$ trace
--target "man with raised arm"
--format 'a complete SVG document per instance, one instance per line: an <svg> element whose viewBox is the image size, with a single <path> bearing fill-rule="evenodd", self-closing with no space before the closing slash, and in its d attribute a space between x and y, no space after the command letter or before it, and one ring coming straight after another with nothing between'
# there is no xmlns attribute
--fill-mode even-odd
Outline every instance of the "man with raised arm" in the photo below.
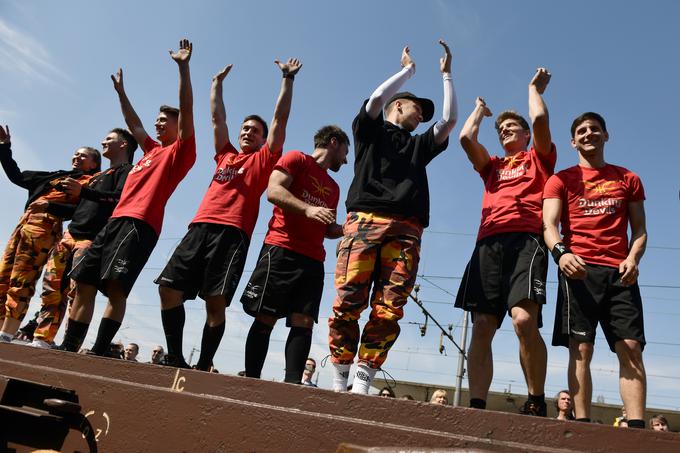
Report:
<svg viewBox="0 0 680 453"><path fill-rule="evenodd" d="M336 209L340 192L337 184L327 171L337 172L345 162L350 141L347 135L339 126L329 125L319 129L314 136L314 150L311 156L298 151L290 151L279 160L270 178L267 191L268 198L275 206L266 237L255 269L241 299L245 311L255 318L248 334L245 351L246 376L259 378L266 358L272 329L279 318L286 318L286 324L290 329L285 348L285 382L300 385L311 345L313 326L317 321L323 291L325 250L323 244L324 238L336 239L342 236L342 227L336 223Z"/></svg>
<svg viewBox="0 0 680 453"><path fill-rule="evenodd" d="M62 182L65 192L81 199L77 205L63 205L64 210L72 219L61 240L52 248L46 265L42 283L41 308L31 346L49 349L61 325L68 303L73 300L75 293L75 284L66 276L73 262L79 260L91 245L93 240L106 224L112 213L119 199L128 174L132 167L131 163L138 144L129 131L117 127L110 131L102 142L102 153L110 162L109 168L92 177L84 187L74 178L67 178Z"/></svg>
<svg viewBox="0 0 680 453"><path fill-rule="evenodd" d="M202 202L185 236L174 252L163 271L155 281L159 286L161 302L161 316L168 349L167 363L180 367L188 367L183 357L182 344L185 316L184 301L199 296L205 300L206 316L201 345L201 352L196 368L208 372L225 330L225 310L230 304L243 270L251 236L258 216L260 198L276 162L281 155L292 99L294 78L302 65L296 58L283 63L275 61L282 74L281 86L270 130L264 120L256 115L248 115L241 125L238 139L239 151L230 142L222 93L223 81L233 66L229 64L213 78L211 90L211 112L214 134L216 170Z"/></svg>
<svg viewBox="0 0 680 453"><path fill-rule="evenodd" d="M620 394L625 407L629 428L645 428L646 375L642 355L645 343L642 302L638 281L640 260L645 252L647 237L644 204L645 194L640 178L628 169L606 163L603 149L609 137L604 118L595 112L586 112L575 119L571 127L572 145L578 153L578 165L563 170L551 177L546 184L543 195L544 240L559 268L559 286L552 345L569 347L568 381L577 421L590 421L592 386L590 367L598 322L601 326L611 351L616 354L619 362ZM631 238L628 242L628 224L631 228ZM562 237L557 229L561 223Z"/></svg>
<svg viewBox="0 0 680 453"><path fill-rule="evenodd" d="M470 393L470 407L484 409L493 374L492 341L506 315L510 315L520 345L519 358L528 388L528 401L520 408L521 413L546 417L547 411L544 394L547 359L547 351L539 330L541 326L541 308L545 301L545 288L548 262L546 249L542 236L541 220L542 190L549 176L553 174L556 160L556 150L551 140L548 112L542 96L552 75L545 69L539 67L528 87L529 114L533 131L533 145L530 149L531 130L526 120L514 111L503 111L496 119L495 126L504 153L504 157L490 156L486 148L477 140L480 124L484 118L492 115L483 98L477 98L475 108L460 132L460 142L474 168L483 180L484 186L481 222L474 251L464 273L454 305L472 313L473 326L471 343L468 353L468 366Z"/></svg>
<svg viewBox="0 0 680 453"><path fill-rule="evenodd" d="M352 389L354 393L367 394L374 375L384 362L400 331L398 320L403 317L403 308L415 283L423 229L429 225L429 193L426 166L447 147L449 135L457 120L457 104L451 76L451 54L446 42L439 40L445 52L438 65L443 77L444 97L442 118L422 134L411 135L420 123L430 121L434 113L434 102L407 92L398 92L402 85L415 74L415 65L406 46L403 50L401 60L402 69L379 86L363 104L353 123L355 147L355 173L346 202L348 217L343 227L344 235L339 244L335 280L337 293L329 323L329 344L334 371L333 387L335 391L346 391L350 366L358 352L358 365ZM367 307L372 284L371 314L360 340L358 320L362 311Z"/></svg>
<svg viewBox="0 0 680 453"><path fill-rule="evenodd" d="M72 195L63 190L65 178L70 178L78 185L85 184L100 168L101 156L96 149L88 147L77 148L71 160L72 164L71 170L46 171L21 171L12 156L10 128L0 126L0 162L6 175L11 182L27 190L28 196L25 210L7 244L0 262L0 342L10 342L19 328L35 290L35 284L41 273L54 244L60 240L62 231L62 220L71 216L60 207L65 206L75 206L79 199L78 195Z"/></svg>
<svg viewBox="0 0 680 453"><path fill-rule="evenodd" d="M169 198L193 165L196 157L193 116L193 100L189 66L193 46L188 40L182 39L177 52L170 51L171 58L177 63L179 71L179 110L163 105L155 122L157 142L149 137L133 108L124 90L122 69L111 79L118 94L123 115L128 127L144 152L144 156L130 171L119 202L108 223L95 239L92 245L83 258L74 264L70 277L77 282L76 296L71 312L67 331L75 341L61 345L68 350L77 351L76 344L82 341L86 335L93 312L95 297L98 289L109 298L102 318L95 343L91 350L95 355L103 355L117 332L124 317L127 296L155 246L161 231L165 206Z"/></svg>

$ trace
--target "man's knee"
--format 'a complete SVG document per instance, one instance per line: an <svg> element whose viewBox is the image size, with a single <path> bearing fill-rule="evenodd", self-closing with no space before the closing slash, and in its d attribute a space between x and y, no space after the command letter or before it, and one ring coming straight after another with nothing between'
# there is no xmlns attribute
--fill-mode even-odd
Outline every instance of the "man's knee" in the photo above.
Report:
<svg viewBox="0 0 680 453"><path fill-rule="evenodd" d="M124 288L121 282L114 280L109 280L106 284L106 289L109 300L112 304L125 303L127 298L127 293Z"/></svg>
<svg viewBox="0 0 680 453"><path fill-rule="evenodd" d="M525 302L517 305L511 309L512 322L516 333L519 337L529 337L534 335L538 332L538 328L536 308L537 308L535 303L530 301L522 301Z"/></svg>
<svg viewBox="0 0 680 453"><path fill-rule="evenodd" d="M630 368L643 369L642 350L641 344L638 341L632 340L621 340L615 343L615 350L621 366Z"/></svg>
<svg viewBox="0 0 680 453"><path fill-rule="evenodd" d="M483 313L474 313L473 330L473 342L475 338L479 341L486 341L490 342L493 338L498 327L498 320L495 315Z"/></svg>
<svg viewBox="0 0 680 453"><path fill-rule="evenodd" d="M259 313L256 317L256 321L257 321L261 324L267 326L271 330L279 319L273 316L261 313Z"/></svg>
<svg viewBox="0 0 680 453"><path fill-rule="evenodd" d="M578 342L571 340L569 346L569 352L571 358L577 361L581 361L585 362L589 364L591 360L593 355L594 347L593 343L583 342Z"/></svg>
<svg viewBox="0 0 680 453"><path fill-rule="evenodd" d="M290 319L290 323L291 327L295 327L307 329L312 330L314 325L314 321L312 317L308 315L300 313L292 313Z"/></svg>

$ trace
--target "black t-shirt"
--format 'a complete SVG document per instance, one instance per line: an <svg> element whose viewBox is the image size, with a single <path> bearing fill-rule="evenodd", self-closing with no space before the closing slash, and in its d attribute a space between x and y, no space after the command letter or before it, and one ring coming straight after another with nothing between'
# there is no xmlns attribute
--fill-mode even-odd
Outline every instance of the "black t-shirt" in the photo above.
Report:
<svg viewBox="0 0 680 453"><path fill-rule="evenodd" d="M371 119L366 111L367 99L352 124L355 148L355 175L349 190L346 205L347 212L358 211L418 218L424 227L429 226L429 191L426 167L432 159L448 147L448 138L440 145L435 145L433 125L423 134L412 136L408 131L383 120L382 112L376 119Z"/></svg>
<svg viewBox="0 0 680 453"><path fill-rule="evenodd" d="M119 200L128 174L133 167L130 163L123 163L102 172L95 176L82 188L80 201L74 211L68 230L73 237L79 239L93 239L106 224Z"/></svg>

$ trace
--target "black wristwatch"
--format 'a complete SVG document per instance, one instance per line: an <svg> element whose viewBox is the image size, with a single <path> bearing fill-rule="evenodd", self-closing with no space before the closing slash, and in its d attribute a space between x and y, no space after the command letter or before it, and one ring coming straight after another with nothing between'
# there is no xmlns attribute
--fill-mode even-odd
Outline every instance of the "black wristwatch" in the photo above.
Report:
<svg viewBox="0 0 680 453"><path fill-rule="evenodd" d="M294 74L286 72L287 73L283 73L282 77L285 78L289 79L294 80L295 76Z"/></svg>
<svg viewBox="0 0 680 453"><path fill-rule="evenodd" d="M556 264L559 266L559 262L561 257L565 254L568 253L572 253L571 250L566 247L563 242L559 242L554 245L552 250L551 251L552 256Z"/></svg>

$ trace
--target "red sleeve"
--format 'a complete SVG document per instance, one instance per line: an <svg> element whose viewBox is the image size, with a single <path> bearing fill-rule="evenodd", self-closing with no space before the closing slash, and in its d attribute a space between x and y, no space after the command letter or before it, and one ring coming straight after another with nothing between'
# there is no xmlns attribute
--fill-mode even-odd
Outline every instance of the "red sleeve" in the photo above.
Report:
<svg viewBox="0 0 680 453"><path fill-rule="evenodd" d="M552 198L562 199L565 187L563 182L561 178L557 175L552 175L545 184L543 194L543 199L554 199Z"/></svg>
<svg viewBox="0 0 680 453"><path fill-rule="evenodd" d="M290 151L281 157L276 164L274 168L279 169L293 176L301 169L304 163L304 157L301 152L297 151Z"/></svg>
<svg viewBox="0 0 680 453"><path fill-rule="evenodd" d="M629 173L627 176L627 183L629 194L629 201L634 202L645 200L645 195L643 186L639 176L633 173Z"/></svg>
<svg viewBox="0 0 680 453"><path fill-rule="evenodd" d="M185 140L177 139L178 146L175 149L174 161L180 165L182 171L187 172L194 164L196 160L196 150L195 137L193 134L191 137Z"/></svg>
<svg viewBox="0 0 680 453"><path fill-rule="evenodd" d="M238 152L231 142L227 142L220 150L216 152L214 159L218 165L219 163L221 158L223 154L230 153L234 153L238 154Z"/></svg>
<svg viewBox="0 0 680 453"><path fill-rule="evenodd" d="M556 163L557 155L556 151L556 147L554 143L551 143L551 147L550 152L544 155L540 154L536 152L533 146L530 150L542 164L550 172L548 173L553 174Z"/></svg>
<svg viewBox="0 0 680 453"><path fill-rule="evenodd" d="M158 142L154 141L151 137L147 135L147 136L144 143L142 147L144 154L151 152L154 148L162 146Z"/></svg>
<svg viewBox="0 0 680 453"><path fill-rule="evenodd" d="M488 162L487 163L479 172L480 177L486 182L487 179L490 173L494 167L496 162L499 158L496 156L491 156Z"/></svg>

